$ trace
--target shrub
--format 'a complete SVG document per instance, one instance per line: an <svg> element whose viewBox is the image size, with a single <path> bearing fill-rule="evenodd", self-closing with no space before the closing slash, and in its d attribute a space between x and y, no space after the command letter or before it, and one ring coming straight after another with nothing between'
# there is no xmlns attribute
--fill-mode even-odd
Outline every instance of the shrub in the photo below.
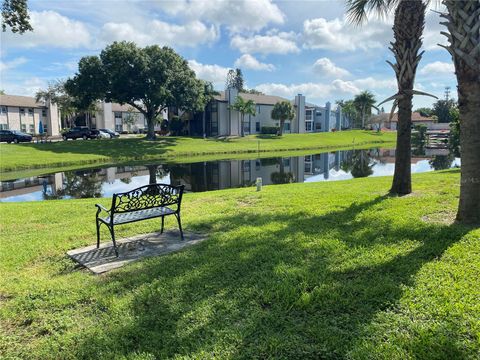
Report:
<svg viewBox="0 0 480 360"><path fill-rule="evenodd" d="M261 129L261 134L278 134L279 132L279 127L273 126L262 126Z"/></svg>
<svg viewBox="0 0 480 360"><path fill-rule="evenodd" d="M169 123L170 132L175 136L181 135L184 125L183 121L181 120L179 116L173 116L170 122Z"/></svg>

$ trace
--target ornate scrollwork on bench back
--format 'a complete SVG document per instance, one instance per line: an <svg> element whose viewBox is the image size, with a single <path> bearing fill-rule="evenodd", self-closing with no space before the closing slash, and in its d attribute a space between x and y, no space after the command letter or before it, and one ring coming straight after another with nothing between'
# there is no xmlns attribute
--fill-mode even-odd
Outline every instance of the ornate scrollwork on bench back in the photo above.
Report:
<svg viewBox="0 0 480 360"><path fill-rule="evenodd" d="M112 213L121 213L159 207L163 207L175 205L180 206L181 199L183 194L184 186L174 186L167 184L152 184L140 187L128 192L114 194L112 201Z"/></svg>

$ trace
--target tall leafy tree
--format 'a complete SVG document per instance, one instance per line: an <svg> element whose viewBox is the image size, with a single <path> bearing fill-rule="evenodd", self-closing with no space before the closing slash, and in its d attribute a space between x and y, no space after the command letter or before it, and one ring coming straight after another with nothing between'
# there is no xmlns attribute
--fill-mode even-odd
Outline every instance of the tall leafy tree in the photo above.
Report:
<svg viewBox="0 0 480 360"><path fill-rule="evenodd" d="M226 89L234 88L238 90L238 92L244 92L244 83L243 74L241 70L242 69L237 68L235 69L230 69L227 74L226 85Z"/></svg>
<svg viewBox="0 0 480 360"><path fill-rule="evenodd" d="M246 114L252 115L254 116L256 112L255 109L255 102L252 100L246 100L241 97L242 96L237 96L235 101L231 108L239 112L240 114L240 120L241 134L242 138L245 134L244 133L244 119Z"/></svg>
<svg viewBox="0 0 480 360"><path fill-rule="evenodd" d="M187 61L169 47L160 47L156 45L141 48L132 42L121 41L123 42L115 42L104 49L99 56L90 56L82 58L79 63L79 70L75 76L67 81L66 86L68 92L83 102L90 102L94 100L104 100L108 102L116 102L134 107L144 115L148 125L147 139L154 140L156 136L154 129L157 117L168 107L175 107L184 111L196 111L204 108L203 83L196 78L194 73L188 65Z"/></svg>
<svg viewBox="0 0 480 360"><path fill-rule="evenodd" d="M28 13L28 7L27 0L3 0L2 7L2 29L5 33L8 27L12 32L22 34L27 31L32 31L33 29L30 23L30 17Z"/></svg>
<svg viewBox="0 0 480 360"><path fill-rule="evenodd" d="M450 113L451 109L456 107L456 103L453 99L450 99L446 100L439 100L433 104L432 116L433 115L437 116L437 118L439 123L450 123L452 120Z"/></svg>
<svg viewBox="0 0 480 360"><path fill-rule="evenodd" d="M366 118L371 115L371 110L374 106L376 102L375 96L371 92L367 91L362 91L361 93L356 95L353 100L353 104L355 107L360 117L361 121L361 129L365 128Z"/></svg>
<svg viewBox="0 0 480 360"><path fill-rule="evenodd" d="M214 98L215 95L219 95L219 92L215 91L212 82L202 81L203 87L204 87L203 96L203 101L205 105L209 104ZM203 107L202 112L203 110L202 117L202 130L205 137L206 135L206 116L205 107Z"/></svg>
<svg viewBox="0 0 480 360"><path fill-rule="evenodd" d="M426 1L422 0L347 0L348 13L355 24L364 21L368 12L372 11L380 15L385 15L390 9L395 9L393 30L394 34L394 40L390 49L394 53L396 64L388 62L396 74L398 93L382 102L394 100L391 116L398 105L397 147L396 151L394 176L390 193L402 195L411 193L411 127L412 99L414 94L429 95L413 89L417 67L423 54L420 50L422 43L422 37L425 21Z"/></svg>
<svg viewBox="0 0 480 360"><path fill-rule="evenodd" d="M459 206L457 214L457 220L464 223L480 223L480 94L480 33L479 28L480 20L480 2L476 0L444 0L443 3L447 9L448 13L440 15L447 20L443 24L447 26L449 33L445 33L450 43L446 48L452 54L458 85L458 102L460 125L461 171L460 196Z"/></svg>
<svg viewBox="0 0 480 360"><path fill-rule="evenodd" d="M336 104L341 107L342 112L347 119L349 120L350 126L350 127L354 127L356 122L357 122L358 116L357 108L356 108L353 100L338 100L337 99Z"/></svg>
<svg viewBox="0 0 480 360"><path fill-rule="evenodd" d="M271 118L275 120L279 120L280 124L279 135L282 136L283 134L284 125L286 120L293 120L295 116L295 111L293 106L289 101L283 100L285 101L278 102L275 104L273 109L272 110L271 114Z"/></svg>

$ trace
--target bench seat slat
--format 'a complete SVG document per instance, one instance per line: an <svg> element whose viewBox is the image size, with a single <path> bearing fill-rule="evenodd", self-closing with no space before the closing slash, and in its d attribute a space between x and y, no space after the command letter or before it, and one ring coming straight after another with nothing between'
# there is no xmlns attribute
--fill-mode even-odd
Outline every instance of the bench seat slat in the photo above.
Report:
<svg viewBox="0 0 480 360"><path fill-rule="evenodd" d="M140 220L148 219L163 216L173 214L176 212L168 207L157 207L155 208L145 209L122 213L114 214L113 219L113 224L120 224L132 222ZM110 222L110 217L109 216L102 218L98 218L103 222L109 224Z"/></svg>

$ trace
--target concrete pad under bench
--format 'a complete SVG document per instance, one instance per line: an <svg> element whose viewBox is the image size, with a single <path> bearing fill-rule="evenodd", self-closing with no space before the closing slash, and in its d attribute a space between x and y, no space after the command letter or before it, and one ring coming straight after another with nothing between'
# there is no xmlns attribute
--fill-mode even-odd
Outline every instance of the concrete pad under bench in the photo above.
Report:
<svg viewBox="0 0 480 360"><path fill-rule="evenodd" d="M116 241L119 254L120 255L116 257L112 241L101 243L99 249L94 245L68 251L67 253L72 259L96 274L100 274L121 267L134 261L153 256L168 254L198 243L206 239L207 235L184 232L185 241L180 239L180 235L178 231L173 230L171 231L166 231L162 234L156 233L143 234L127 238L119 239Z"/></svg>

